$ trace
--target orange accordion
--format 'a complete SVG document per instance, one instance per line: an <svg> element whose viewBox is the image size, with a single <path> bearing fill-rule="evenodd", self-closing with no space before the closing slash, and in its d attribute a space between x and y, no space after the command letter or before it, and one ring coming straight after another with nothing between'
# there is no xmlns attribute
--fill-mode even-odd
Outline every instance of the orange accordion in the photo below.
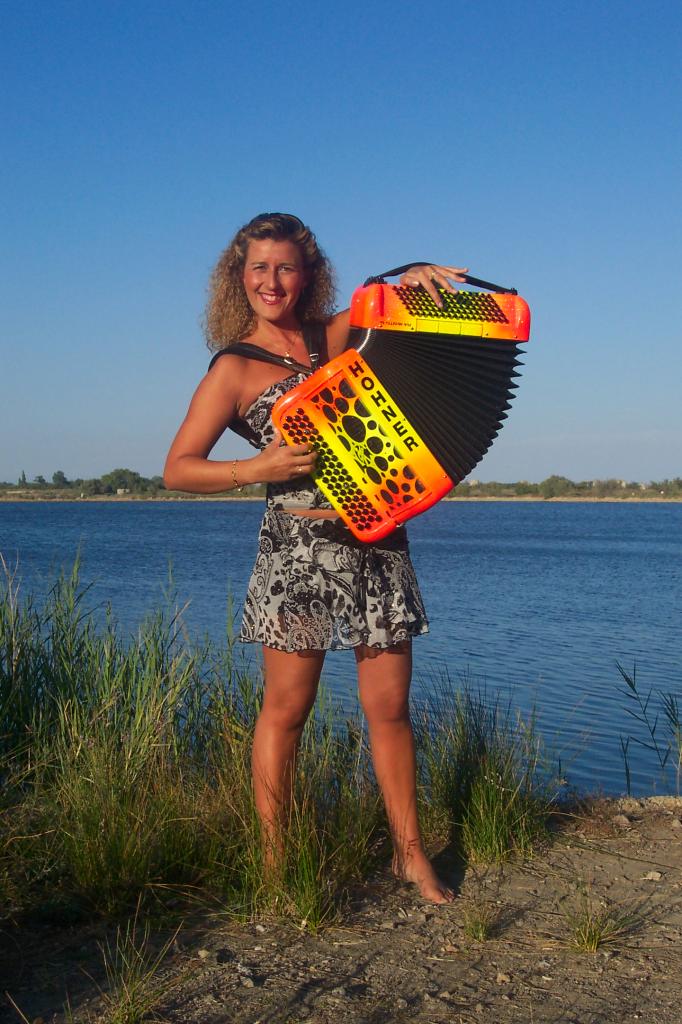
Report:
<svg viewBox="0 0 682 1024"><path fill-rule="evenodd" d="M369 542L381 539L403 522L431 507L472 471L496 437L513 397L520 344L529 339L530 315L527 303L514 292L470 277L465 281L497 292L460 291L455 294L440 290L444 308L439 308L423 288L387 286L381 277L356 290L352 297L350 347L280 399L273 409L273 421L289 444L310 443L318 452L313 478L355 536Z"/></svg>

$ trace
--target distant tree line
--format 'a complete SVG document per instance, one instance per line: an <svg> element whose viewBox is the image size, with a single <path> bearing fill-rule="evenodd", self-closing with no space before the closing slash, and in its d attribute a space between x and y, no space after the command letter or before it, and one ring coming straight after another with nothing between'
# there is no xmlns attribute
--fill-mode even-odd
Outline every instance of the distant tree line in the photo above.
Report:
<svg viewBox="0 0 682 1024"><path fill-rule="evenodd" d="M67 491L88 496L101 495L113 495L120 491L151 496L164 488L163 478L159 476L148 478L130 469L118 468L98 478L80 478L68 479L62 470L55 471L49 482L43 475L37 475L30 481L23 471L16 486L21 489L35 491ZM14 485L3 484L4 489Z"/></svg>
<svg viewBox="0 0 682 1024"><path fill-rule="evenodd" d="M452 493L457 497L520 497L545 499L560 498L682 498L682 477L644 483L619 479L591 480L575 482L561 475L553 475L538 483L523 481L513 483L491 482L484 483L472 478L460 484ZM61 469L54 472L50 481L39 475L29 481L23 471L17 483L0 483L0 492L22 492L36 497L45 496L91 497L122 494L143 497L154 497L158 495L174 496L182 492L167 491L162 476L145 477L131 469L117 468L99 478L69 480ZM257 496L264 493L266 486L260 484L245 487L240 495L232 491L225 492L228 496Z"/></svg>
<svg viewBox="0 0 682 1024"><path fill-rule="evenodd" d="M471 479L459 485L454 493L459 497L534 497L546 499L559 498L590 498L673 497L682 498L682 477L644 483L613 478L607 479L598 479L576 482L559 475L553 475L538 483L523 481L512 483L489 482L484 483Z"/></svg>
<svg viewBox="0 0 682 1024"><path fill-rule="evenodd" d="M125 468L118 468L98 478L80 478L68 479L62 470L54 471L50 481L40 474L29 480L23 470L16 484L8 482L0 482L0 491L23 491L38 497L42 494L76 497L110 496L120 494L144 497L154 497L160 494L174 495L180 492L167 492L162 476L148 478L135 471ZM252 487L245 487L242 493L253 494L264 492L262 484Z"/></svg>

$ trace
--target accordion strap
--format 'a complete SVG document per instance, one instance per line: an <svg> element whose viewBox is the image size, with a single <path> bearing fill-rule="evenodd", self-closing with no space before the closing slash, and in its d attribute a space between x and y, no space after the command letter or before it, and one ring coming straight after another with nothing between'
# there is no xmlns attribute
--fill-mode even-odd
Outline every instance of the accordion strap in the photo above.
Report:
<svg viewBox="0 0 682 1024"><path fill-rule="evenodd" d="M424 266L429 265L429 261L414 261L405 265L384 272L380 275L370 277L364 282L364 286L375 284L381 284L385 283L385 278L395 276L403 273L416 266ZM464 283L490 291L498 293L518 295L517 289L497 285L469 275L462 275Z"/></svg>
<svg viewBox="0 0 682 1024"><path fill-rule="evenodd" d="M211 360L208 369L210 370L220 357L226 355L237 355L283 367L290 370L309 375L319 366L323 325L305 324L303 328L303 337L311 359L311 366L307 366L290 357L277 355L255 345L245 342L236 342L217 352Z"/></svg>

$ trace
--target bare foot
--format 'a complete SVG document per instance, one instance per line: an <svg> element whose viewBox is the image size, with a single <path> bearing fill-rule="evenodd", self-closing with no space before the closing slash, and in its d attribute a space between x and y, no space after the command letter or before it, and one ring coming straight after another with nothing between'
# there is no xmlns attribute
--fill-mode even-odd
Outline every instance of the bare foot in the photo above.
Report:
<svg viewBox="0 0 682 1024"><path fill-rule="evenodd" d="M398 854L394 854L392 865L393 872L398 878L416 885L423 899L434 904L445 904L452 903L456 897L454 891L441 880L436 873L431 863L423 851L411 851L406 858L402 858Z"/></svg>

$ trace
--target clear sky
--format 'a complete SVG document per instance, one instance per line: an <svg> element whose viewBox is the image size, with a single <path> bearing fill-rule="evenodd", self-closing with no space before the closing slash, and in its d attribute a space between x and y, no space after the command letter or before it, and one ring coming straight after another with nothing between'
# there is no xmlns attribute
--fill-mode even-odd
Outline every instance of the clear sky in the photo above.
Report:
<svg viewBox="0 0 682 1024"><path fill-rule="evenodd" d="M554 472L578 479L613 476L641 480L682 475L681 351L682 5L678 2L637 2L397 3L233 3L210 0L3 0L0 4L1 203L0 480L41 475L96 476L123 465L149 476L160 472L167 448L208 361L200 325L209 270L238 226L263 209L295 212L311 225L338 269L340 307L364 277L415 258L469 265L472 274L517 287L532 306L533 328L518 396L506 427L474 474L481 480L540 480ZM222 458L247 453L242 441L226 436L217 449Z"/></svg>

